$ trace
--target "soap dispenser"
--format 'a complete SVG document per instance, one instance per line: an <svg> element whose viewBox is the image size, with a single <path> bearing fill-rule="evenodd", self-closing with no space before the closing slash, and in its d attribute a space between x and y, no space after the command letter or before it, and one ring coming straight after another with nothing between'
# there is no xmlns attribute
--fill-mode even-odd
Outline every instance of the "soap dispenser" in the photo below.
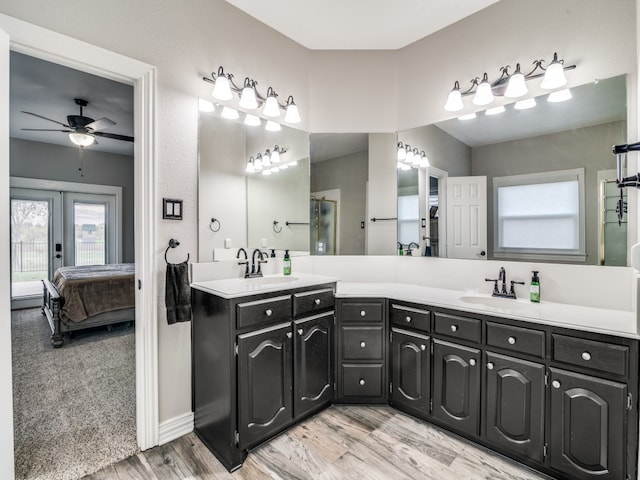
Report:
<svg viewBox="0 0 640 480"><path fill-rule="evenodd" d="M531 280L530 289L530 302L540 303L540 283L538 275L538 271L532 271L533 275Z"/></svg>
<svg viewBox="0 0 640 480"><path fill-rule="evenodd" d="M285 250L285 252L283 260L283 274L286 275L290 275L291 273L291 260L289 254L289 250Z"/></svg>

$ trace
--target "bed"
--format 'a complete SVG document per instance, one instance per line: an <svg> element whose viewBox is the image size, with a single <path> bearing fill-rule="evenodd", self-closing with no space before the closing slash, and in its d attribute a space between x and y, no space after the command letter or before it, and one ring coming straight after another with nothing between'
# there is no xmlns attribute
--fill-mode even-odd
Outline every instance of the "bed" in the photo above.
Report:
<svg viewBox="0 0 640 480"><path fill-rule="evenodd" d="M117 323L135 320L135 310L134 263L120 264L62 267L55 271L53 280L43 280L43 298L42 313L46 317L52 332L51 341L55 349L64 345L64 334L97 326L112 325Z"/></svg>

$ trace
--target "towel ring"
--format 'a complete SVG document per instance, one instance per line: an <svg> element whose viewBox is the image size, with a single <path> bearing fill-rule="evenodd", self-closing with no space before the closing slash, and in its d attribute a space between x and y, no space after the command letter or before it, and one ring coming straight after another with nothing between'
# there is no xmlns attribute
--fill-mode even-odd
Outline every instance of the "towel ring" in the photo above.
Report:
<svg viewBox="0 0 640 480"><path fill-rule="evenodd" d="M282 231L282 227L281 226L278 230L277 228L279 224L280 223L276 220L274 220L273 223L273 229L275 233L280 233Z"/></svg>
<svg viewBox="0 0 640 480"><path fill-rule="evenodd" d="M170 239L164 255L165 261L168 265L170 263L167 258L167 254L170 248L175 248L180 245L179 241L175 239ZM190 257L189 253L188 252L186 261L184 262L188 262Z"/></svg>
<svg viewBox="0 0 640 480"><path fill-rule="evenodd" d="M210 221L209 227L211 231L216 232L220 231L221 227L221 224L219 220L215 218L211 218L211 223ZM217 223L217 228L215 228L215 226Z"/></svg>

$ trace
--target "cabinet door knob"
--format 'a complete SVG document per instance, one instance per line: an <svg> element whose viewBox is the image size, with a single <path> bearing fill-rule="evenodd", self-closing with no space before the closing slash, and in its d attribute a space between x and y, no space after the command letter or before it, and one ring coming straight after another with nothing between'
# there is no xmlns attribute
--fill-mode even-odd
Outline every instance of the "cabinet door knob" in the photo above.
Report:
<svg viewBox="0 0 640 480"><path fill-rule="evenodd" d="M508 337L508 342L511 346L512 345L516 344L516 338L512 336Z"/></svg>
<svg viewBox="0 0 640 480"><path fill-rule="evenodd" d="M472 366L475 366L476 364L476 360L472 358L472 359L469 360L469 364Z"/></svg>
<svg viewBox="0 0 640 480"><path fill-rule="evenodd" d="M555 380L551 382L553 383L552 384L553 388L557 389L560 388L561 384L559 381Z"/></svg>
<svg viewBox="0 0 640 480"><path fill-rule="evenodd" d="M588 352L586 351L582 353L581 356L583 360L588 361L591 359L591 354Z"/></svg>
<svg viewBox="0 0 640 480"><path fill-rule="evenodd" d="M265 312L266 316L270 317L273 313L274 312L270 309L267 309Z"/></svg>
<svg viewBox="0 0 640 480"><path fill-rule="evenodd" d="M287 332L286 336L288 337L286 338L292 338L292 334L291 332Z"/></svg>
<svg viewBox="0 0 640 480"><path fill-rule="evenodd" d="M297 330L298 334L298 335L302 336L303 334L303 329L301 328Z"/></svg>
<svg viewBox="0 0 640 480"><path fill-rule="evenodd" d="M361 386L365 385L365 380L361 378L359 381L359 383Z"/></svg>
<svg viewBox="0 0 640 480"><path fill-rule="evenodd" d="M494 363L490 362L488 362L487 365L487 369L489 370L493 370L494 368Z"/></svg>
<svg viewBox="0 0 640 480"><path fill-rule="evenodd" d="M315 305L320 305L321 301L319 298L316 298L314 301Z"/></svg>
<svg viewBox="0 0 640 480"><path fill-rule="evenodd" d="M360 342L360 347L364 348L366 345L367 344L363 341Z"/></svg>
<svg viewBox="0 0 640 480"><path fill-rule="evenodd" d="M361 309L360 314L363 318L366 314L367 313L363 310L362 311Z"/></svg>
<svg viewBox="0 0 640 480"><path fill-rule="evenodd" d="M426 349L426 345L422 344L421 346L420 344L420 349L423 351L427 350Z"/></svg>
<svg viewBox="0 0 640 480"><path fill-rule="evenodd" d="M450 329L452 332L456 332L458 330L458 326L456 325L451 325Z"/></svg>
<svg viewBox="0 0 640 480"><path fill-rule="evenodd" d="M406 316L405 320L406 320L407 323L410 323L412 319L411 316Z"/></svg>

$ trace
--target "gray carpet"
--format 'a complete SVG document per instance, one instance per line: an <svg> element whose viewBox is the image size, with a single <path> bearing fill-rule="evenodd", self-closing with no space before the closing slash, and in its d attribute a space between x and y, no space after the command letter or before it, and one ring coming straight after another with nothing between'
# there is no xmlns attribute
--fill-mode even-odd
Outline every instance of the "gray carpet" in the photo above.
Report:
<svg viewBox="0 0 640 480"><path fill-rule="evenodd" d="M104 327L76 333L73 339L65 338L65 346L54 350L50 343L50 333L47 322L38 308L12 312L13 385L16 479L51 479L60 480L77 479L138 452L136 440L135 371L134 328L125 324L118 325L110 332Z"/></svg>

